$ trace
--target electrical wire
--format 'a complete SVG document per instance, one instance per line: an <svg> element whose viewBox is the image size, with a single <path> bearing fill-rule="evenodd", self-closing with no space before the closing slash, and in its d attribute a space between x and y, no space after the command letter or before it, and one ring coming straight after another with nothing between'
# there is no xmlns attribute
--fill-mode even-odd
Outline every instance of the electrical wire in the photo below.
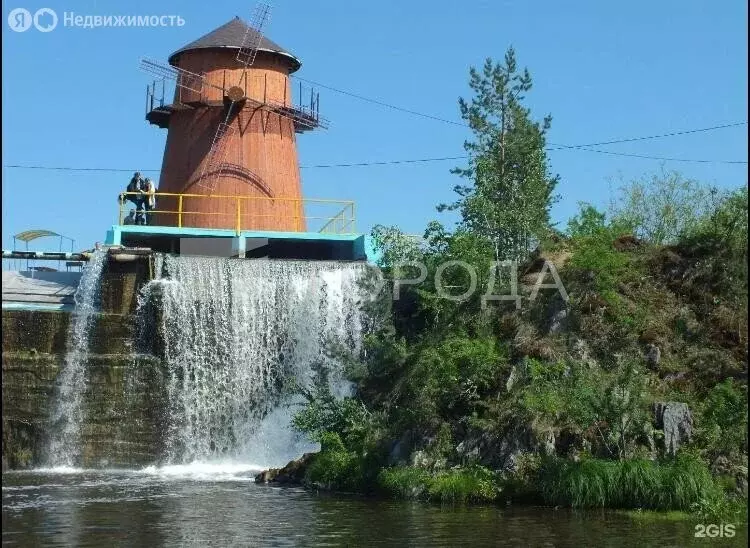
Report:
<svg viewBox="0 0 750 548"><path fill-rule="evenodd" d="M577 146L547 148L548 151L577 150L602 154L653 160L692 163L707 163L735 165L746 165L749 161L737 160L719 160L664 157L608 151ZM358 167L426 163L454 160L460 160L469 159L467 155L461 156L451 156L411 159L328 164L302 165L299 169L335 168ZM58 171L96 172L159 172L159 169L94 168L85 168L73 167L9 164L3 166L4 168L23 169L32 169Z"/></svg>
<svg viewBox="0 0 750 548"><path fill-rule="evenodd" d="M655 135L617 139L577 145L569 145L549 142L551 146L563 148L578 149L589 147L648 140L691 134L747 125L748 121L740 121L703 128L672 132ZM341 94L401 112L461 127L470 128L466 123L416 111L364 96L294 75L292 78ZM596 151L602 153L609 153L606 151ZM677 159L673 161L689 161Z"/></svg>
<svg viewBox="0 0 750 548"><path fill-rule="evenodd" d="M747 160L719 160L676 158L618 152L591 148L591 147L664 138L711 131L747 125L748 121L741 121L707 127L686 130L653 135L616 139L585 144L571 145L550 142L547 151L566 150L577 150L602 154L653 160L690 163L743 164L748 164ZM401 112L457 126L469 127L467 124L397 106L392 104L297 76L291 75L295 79L348 96ZM422 163L467 159L469 156L450 156L446 157L380 161L368 161L364 162L300 166L301 169L374 166ZM121 168L84 168L12 164L3 166L3 168L90 172L159 172L159 169L142 169L138 170Z"/></svg>

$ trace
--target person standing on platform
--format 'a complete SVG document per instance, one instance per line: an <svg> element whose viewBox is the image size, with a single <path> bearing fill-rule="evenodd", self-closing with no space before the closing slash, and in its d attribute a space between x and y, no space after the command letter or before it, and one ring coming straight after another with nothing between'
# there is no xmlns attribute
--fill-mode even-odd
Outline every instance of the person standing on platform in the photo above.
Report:
<svg viewBox="0 0 750 548"><path fill-rule="evenodd" d="M153 182L150 178L146 178L143 193L143 204L146 214L144 224L150 224L153 220L152 216L149 212L155 208L155 198L156 188Z"/></svg>
<svg viewBox="0 0 750 548"><path fill-rule="evenodd" d="M127 192L126 199L130 201L137 206L139 201L140 197L137 193L143 190L144 181L141 176L140 172L135 172L128 185L126 189Z"/></svg>

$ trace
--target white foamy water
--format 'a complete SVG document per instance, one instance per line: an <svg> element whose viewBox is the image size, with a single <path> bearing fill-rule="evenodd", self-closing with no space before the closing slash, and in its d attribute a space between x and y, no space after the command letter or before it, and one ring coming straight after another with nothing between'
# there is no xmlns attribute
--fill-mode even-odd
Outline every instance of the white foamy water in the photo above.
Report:
<svg viewBox="0 0 750 548"><path fill-rule="evenodd" d="M351 389L343 376L342 364L328 351L334 344L355 353L360 349L362 326L359 279L366 266L357 263L226 259L165 256L162 277L150 283L159 285L162 333L169 377L168 388L169 402L168 463L176 465L222 461L245 462L279 466L314 447L291 428L290 422L301 401L290 394L294 384L310 388L313 382L326 382L335 394L344 395ZM215 473L221 465L195 464Z"/></svg>
<svg viewBox="0 0 750 548"><path fill-rule="evenodd" d="M84 420L83 395L87 380L87 364L89 336L94 324L100 293L100 283L107 256L106 250L96 250L86 264L75 295L75 307L70 317L66 353L63 366L57 380L56 392L50 420L50 436L45 457L48 465L58 467L71 467L78 463L80 456L80 430Z"/></svg>
<svg viewBox="0 0 750 548"><path fill-rule="evenodd" d="M189 481L254 481L255 475L269 467L263 464L232 462L209 462L195 461L187 464L173 465L153 465L135 469L111 468L81 468L65 466L39 468L23 471L12 471L8 473L57 477L80 477L75 484L79 487L95 487L137 484L143 483L147 485L156 482ZM56 483L43 483L38 485L3 487L3 490L16 491L33 491L41 488L64 487L70 484Z"/></svg>
<svg viewBox="0 0 750 548"><path fill-rule="evenodd" d="M194 461L188 464L179 465L149 466L137 471L135 475L144 476L151 476L164 480L177 479L181 480L210 481L254 481L255 475L264 469L264 465L226 462L227 463Z"/></svg>

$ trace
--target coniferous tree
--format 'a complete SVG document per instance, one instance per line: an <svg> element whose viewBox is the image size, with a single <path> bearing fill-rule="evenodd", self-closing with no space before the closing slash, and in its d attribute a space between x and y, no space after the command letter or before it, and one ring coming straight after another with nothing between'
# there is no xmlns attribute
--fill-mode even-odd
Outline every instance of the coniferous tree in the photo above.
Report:
<svg viewBox="0 0 750 548"><path fill-rule="evenodd" d="M556 199L554 191L559 178L550 174L545 149L545 135L551 124L551 117L547 115L541 123L531 120L529 109L523 106L524 94L532 88L532 79L527 69L518 71L514 49L510 47L502 64L487 58L481 73L474 66L470 70L470 87L476 93L469 103L460 97L459 105L462 117L472 130L474 139L463 144L470 157L468 168L457 168L452 172L472 181L467 185L457 185L454 189L460 197L454 204L439 206L439 210L458 210L461 214L461 227L485 237L493 245L496 260L523 260L549 227L551 205Z"/></svg>

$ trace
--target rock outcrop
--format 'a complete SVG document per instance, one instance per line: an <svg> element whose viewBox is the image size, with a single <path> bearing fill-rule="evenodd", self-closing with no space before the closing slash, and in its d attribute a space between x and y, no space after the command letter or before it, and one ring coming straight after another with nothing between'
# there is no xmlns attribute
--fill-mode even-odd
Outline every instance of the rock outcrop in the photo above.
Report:
<svg viewBox="0 0 750 548"><path fill-rule="evenodd" d="M664 449L667 454L674 455L683 443L690 440L693 430L693 422L692 415L687 404L678 402L656 402L653 407L655 427L664 431Z"/></svg>
<svg viewBox="0 0 750 548"><path fill-rule="evenodd" d="M555 453L555 440L554 433L550 432L535 433L529 428L521 427L500 435L485 431L469 433L455 449L456 455L461 463L465 465L474 463L505 472L515 472L519 458L522 454L539 452L547 454Z"/></svg>
<svg viewBox="0 0 750 548"><path fill-rule="evenodd" d="M275 484L291 486L302 486L307 469L318 453L306 453L301 458L291 461L282 468L274 468L263 471L255 476L255 483Z"/></svg>

